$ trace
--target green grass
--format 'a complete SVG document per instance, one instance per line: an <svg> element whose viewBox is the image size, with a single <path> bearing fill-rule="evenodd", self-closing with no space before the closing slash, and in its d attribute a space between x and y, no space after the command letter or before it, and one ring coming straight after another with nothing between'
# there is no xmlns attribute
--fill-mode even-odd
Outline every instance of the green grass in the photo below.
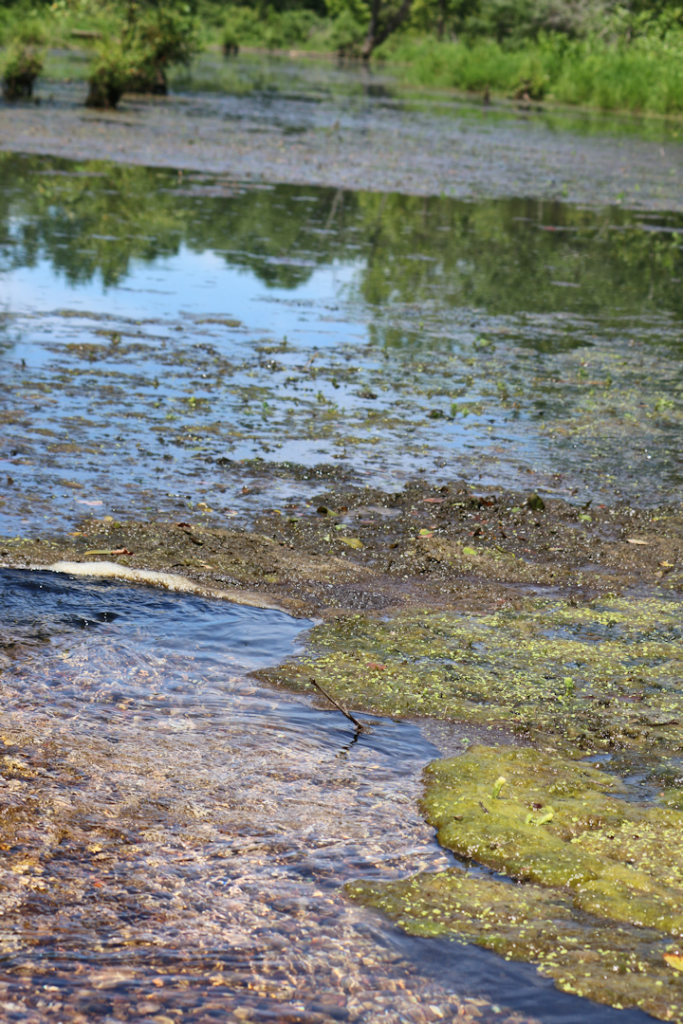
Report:
<svg viewBox="0 0 683 1024"><path fill-rule="evenodd" d="M671 114L683 112L683 32L665 40L644 36L630 43L608 44L595 40L571 42L561 37L545 37L516 49L508 49L491 40L481 40L472 44L435 41L426 37L394 39L379 54L399 80L408 83L481 92L487 90L508 95L520 95L526 90L533 99L553 99L562 103L587 105L605 109Z"/></svg>

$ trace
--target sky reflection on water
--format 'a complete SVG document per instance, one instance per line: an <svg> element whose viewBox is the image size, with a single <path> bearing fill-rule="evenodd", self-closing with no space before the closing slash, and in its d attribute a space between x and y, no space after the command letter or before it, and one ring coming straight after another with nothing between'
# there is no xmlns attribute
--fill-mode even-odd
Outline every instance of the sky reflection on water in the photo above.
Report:
<svg viewBox="0 0 683 1024"><path fill-rule="evenodd" d="M70 524L86 501L105 514L165 514L203 502L219 514L249 511L240 494L251 469L279 463L261 504L309 494L297 467L329 466L347 478L395 489L419 471L444 480L461 474L485 487L508 485L576 497L650 504L681 499L681 323L683 312L683 223L678 215L632 213L526 200L467 202L286 186L252 187L214 178L102 164L74 165L55 159L5 156L0 209L4 341L0 342L4 421L3 456L8 478L0 518L3 533Z"/></svg>

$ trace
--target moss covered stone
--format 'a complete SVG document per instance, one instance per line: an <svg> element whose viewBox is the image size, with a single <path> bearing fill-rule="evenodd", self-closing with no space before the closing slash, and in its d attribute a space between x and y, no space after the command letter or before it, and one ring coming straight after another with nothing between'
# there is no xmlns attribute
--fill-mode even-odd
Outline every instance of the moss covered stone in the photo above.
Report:
<svg viewBox="0 0 683 1024"><path fill-rule="evenodd" d="M392 883L358 882L346 886L347 895L356 901L383 911L410 934L421 936L447 935L485 947L510 960L523 960L536 964L542 973L554 979L559 989L619 1008L637 1006L661 1020L683 1022L683 974L671 967L665 958L679 949L655 930L614 924L576 909L571 898L561 891L544 889L536 885L513 885L500 880L475 877L456 868L439 874L423 874L407 880Z"/></svg>
<svg viewBox="0 0 683 1024"><path fill-rule="evenodd" d="M517 879L569 890L577 907L613 920L657 929L672 935L683 936L683 812L627 800L628 790L613 776L588 765L529 748L475 747L461 757L434 762L427 768L424 810L428 821L437 828L440 843L457 853Z"/></svg>

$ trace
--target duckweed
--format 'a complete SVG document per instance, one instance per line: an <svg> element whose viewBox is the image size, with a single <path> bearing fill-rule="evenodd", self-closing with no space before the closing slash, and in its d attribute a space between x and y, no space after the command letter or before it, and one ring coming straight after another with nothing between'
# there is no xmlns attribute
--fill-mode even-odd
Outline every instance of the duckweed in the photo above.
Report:
<svg viewBox="0 0 683 1024"><path fill-rule="evenodd" d="M617 1007L638 1006L662 1020L683 1021L683 978L677 968L681 949L669 939L683 937L683 815L680 811L632 802L628 788L617 778L587 764L536 749L477 746L460 757L433 762L426 770L425 815L438 831L439 842L463 858L474 860L523 884L514 885L501 878L480 878L456 869L385 884L360 882L346 886L350 898L384 911L408 932L421 935L449 934L479 944L509 958L535 962L562 989Z"/></svg>
<svg viewBox="0 0 683 1024"><path fill-rule="evenodd" d="M683 747L683 698L680 687L683 653L678 603L663 597L633 599L612 597L579 607L566 602L530 601L521 609L480 616L429 611L405 613L384 622L357 615L324 624L312 630L308 655L276 669L270 677L289 687L306 688L312 674L339 699L353 706L387 714L432 716L509 729L545 742L549 737L567 753L615 748L651 766L674 761Z"/></svg>
<svg viewBox="0 0 683 1024"><path fill-rule="evenodd" d="M444 872L421 874L407 880L382 883L363 881L346 885L346 894L356 902L381 910L410 934L424 936L448 935L489 949L509 960L522 960L536 964L541 973L552 978L559 989L619 1008L637 1006L661 1020L683 1022L683 975L668 963L677 954L666 951L673 948L658 931L611 923L576 909L571 898L560 891L544 889L536 885L514 885L494 879L477 878L456 868Z"/></svg>
<svg viewBox="0 0 683 1024"><path fill-rule="evenodd" d="M624 798L629 792L617 778L593 767L530 748L477 747L457 758L433 762L426 770L425 813L428 821L438 830L439 843L459 854L520 880L570 890L575 907L606 918L683 937L683 814L678 810L636 803ZM507 782L498 795L492 797L492 787L502 770Z"/></svg>

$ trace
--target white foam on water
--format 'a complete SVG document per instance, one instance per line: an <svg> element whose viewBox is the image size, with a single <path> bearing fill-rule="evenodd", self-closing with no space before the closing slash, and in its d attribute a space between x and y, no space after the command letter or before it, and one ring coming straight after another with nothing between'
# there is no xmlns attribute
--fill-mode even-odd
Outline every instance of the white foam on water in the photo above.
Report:
<svg viewBox="0 0 683 1024"><path fill-rule="evenodd" d="M163 587L171 591L189 593L200 596L228 600L234 603L259 608L270 609L292 614L282 607L257 592L240 590L235 588L225 590L198 583L178 574L132 568L108 561L88 562L61 561L45 566L33 566L32 569L64 573L79 576L89 576L121 579L129 582L150 584Z"/></svg>

